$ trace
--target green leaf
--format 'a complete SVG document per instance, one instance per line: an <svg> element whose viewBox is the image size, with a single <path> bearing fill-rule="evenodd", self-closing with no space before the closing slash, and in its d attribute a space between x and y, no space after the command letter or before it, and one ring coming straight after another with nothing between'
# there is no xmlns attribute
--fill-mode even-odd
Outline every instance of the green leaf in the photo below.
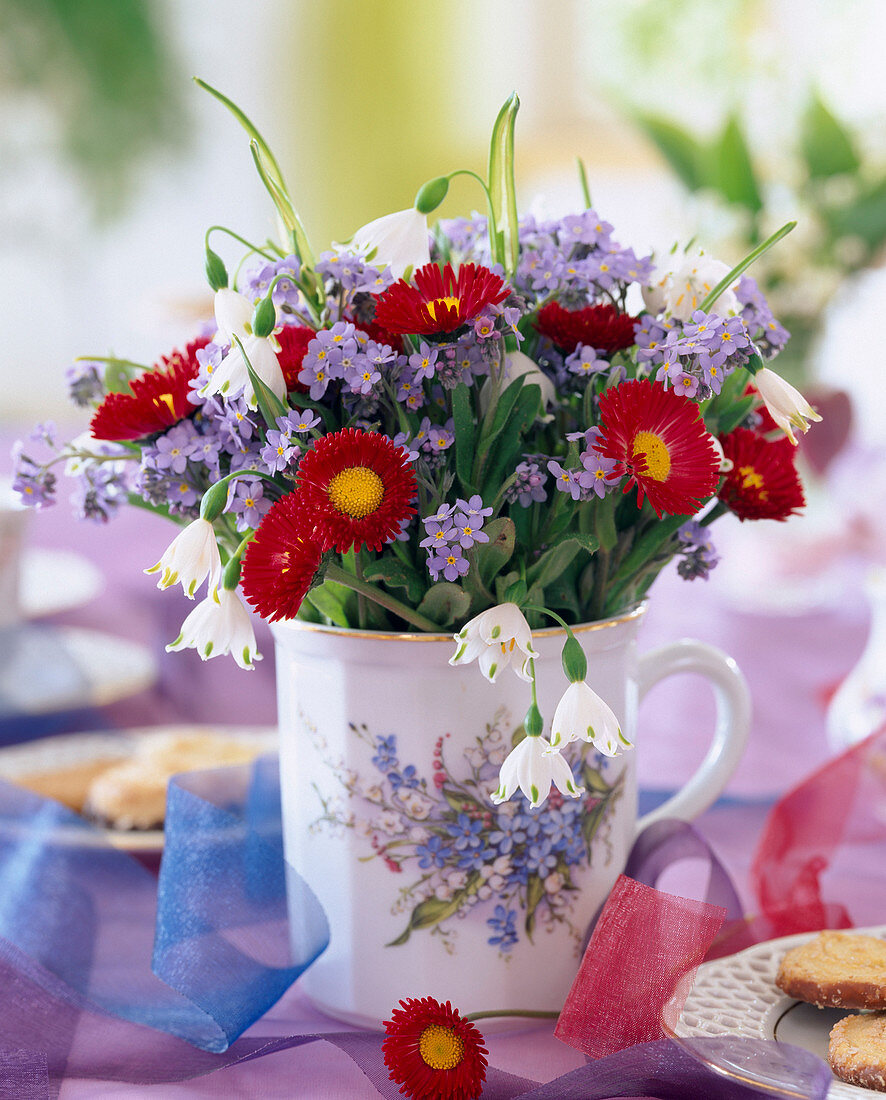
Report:
<svg viewBox="0 0 886 1100"><path fill-rule="evenodd" d="M593 515L594 533L598 541L600 548L608 553L615 547L617 540L617 532L615 522L615 507L618 502L615 493L609 493L595 505Z"/></svg>
<svg viewBox="0 0 886 1100"><path fill-rule="evenodd" d="M342 627L348 627L352 625L346 610L344 601L335 588L342 589L338 584L333 589L333 582L327 581L322 584L310 590L305 599L319 612L335 625Z"/></svg>
<svg viewBox="0 0 886 1100"><path fill-rule="evenodd" d="M402 934L385 946L399 946L405 944L413 931L433 927L456 913L479 878L479 872L472 871L464 888L454 893L451 899L446 900L433 897L425 900L415 907L410 916L408 925Z"/></svg>
<svg viewBox="0 0 886 1100"><path fill-rule="evenodd" d="M581 157L577 157L576 159L581 191L585 209L591 209L593 204L587 176L586 167Z"/></svg>
<svg viewBox="0 0 886 1100"><path fill-rule="evenodd" d="M279 183L283 184L282 172L267 143L250 119L236 104L222 93L200 78L194 77L195 83L210 94L225 106L237 120L247 133L252 141L256 143Z"/></svg>
<svg viewBox="0 0 886 1100"><path fill-rule="evenodd" d="M472 495L475 491L472 481L476 427L469 386L460 383L452 392L452 404L454 425L456 470L463 492L468 496Z"/></svg>
<svg viewBox="0 0 886 1100"><path fill-rule="evenodd" d="M740 276L761 256L796 227L796 221L790 221L782 226L763 242L754 249L725 276L704 299L699 308L705 312L709 311L721 294L735 283Z"/></svg>
<svg viewBox="0 0 886 1100"><path fill-rule="evenodd" d="M545 586L545 596L546 606L560 610L566 610L574 621L578 620L580 613L580 607L577 594L577 579L574 561L558 580Z"/></svg>
<svg viewBox="0 0 886 1100"><path fill-rule="evenodd" d="M489 537L488 543L476 544L474 551L474 559L482 582L488 586L512 557L516 543L515 527L513 521L506 517L498 517L487 524L483 530Z"/></svg>
<svg viewBox="0 0 886 1100"><path fill-rule="evenodd" d="M443 581L432 585L427 591L417 608L418 612L442 627L448 626L466 615L470 607L470 595L459 586L450 582Z"/></svg>
<svg viewBox="0 0 886 1100"><path fill-rule="evenodd" d="M886 177L864 190L855 201L848 205L837 209L825 210L824 214L835 237L857 236L863 239L871 250L877 249L886 239Z"/></svg>
<svg viewBox="0 0 886 1100"><path fill-rule="evenodd" d="M750 154L738 117L732 115L727 121L714 151L714 161L716 173L716 187L729 203L743 206L755 214L762 209L763 203Z"/></svg>
<svg viewBox="0 0 886 1100"><path fill-rule="evenodd" d="M524 376L520 376L508 384L500 396L493 416L492 423L481 432L478 448L485 454L504 429L508 419L517 401L524 384Z"/></svg>
<svg viewBox="0 0 886 1100"><path fill-rule="evenodd" d="M377 582L381 581L388 587L405 589L408 602L414 605L420 601L424 590L424 582L416 570L398 558L380 558L366 565L364 572L364 576L367 581Z"/></svg>
<svg viewBox="0 0 886 1100"><path fill-rule="evenodd" d="M100 361L105 362L104 384L109 393L130 393L130 380L142 374L145 369L127 360L108 358Z"/></svg>
<svg viewBox="0 0 886 1100"><path fill-rule="evenodd" d="M636 112L635 117L640 127L654 144L674 172L690 192L713 185L713 180L709 177L706 167L707 161L705 150L689 131L668 120L653 114L642 112Z"/></svg>
<svg viewBox="0 0 886 1100"><path fill-rule="evenodd" d="M754 405L755 400L752 395L742 399L723 411L718 418L716 435L725 435L729 433L741 423L749 413Z"/></svg>
<svg viewBox="0 0 886 1100"><path fill-rule="evenodd" d="M624 559L612 580L606 600L605 613L610 614L619 609L619 601L625 589L631 582L642 566L646 564L660 552L662 548L675 534L678 529L691 517L678 515L663 517L645 531L634 543L631 550Z"/></svg>
<svg viewBox="0 0 886 1100"><path fill-rule="evenodd" d="M608 795L611 791L611 787L605 780L600 770L593 768L585 761L582 770L582 781L587 790L593 793L603 795Z"/></svg>
<svg viewBox="0 0 886 1100"><path fill-rule="evenodd" d="M506 424L502 440L494 450L494 458L481 480L481 495L496 495L506 475L511 472L516 463L517 458L525 449L524 436L534 423L540 413L541 399L540 386L530 383L524 384Z"/></svg>
<svg viewBox="0 0 886 1100"><path fill-rule="evenodd" d="M801 123L800 146L810 177L822 179L841 174L854 174L860 169L860 162L850 133L829 109L816 92L812 94Z"/></svg>
<svg viewBox="0 0 886 1100"><path fill-rule="evenodd" d="M491 213L490 228L494 225L491 243L494 261L503 264L506 277L510 277L516 269L519 253L518 220L514 166L514 142L516 115L519 109L519 97L513 92L501 109L494 124L490 144L488 171L489 204Z"/></svg>
<svg viewBox="0 0 886 1100"><path fill-rule="evenodd" d="M600 547L596 537L589 534L574 532L562 537L558 542L543 553L527 572L527 579L530 584L538 584L545 588L557 580L582 549L592 554Z"/></svg>
<svg viewBox="0 0 886 1100"><path fill-rule="evenodd" d="M241 346L241 352L246 360L249 377L252 384L258 406L267 426L275 429L277 418L286 416L291 409L283 402L277 396L258 375L248 360Z"/></svg>
<svg viewBox="0 0 886 1100"><path fill-rule="evenodd" d="M457 813L462 813L477 808L478 804L476 800L455 791L444 785L443 790L444 797L451 809Z"/></svg>

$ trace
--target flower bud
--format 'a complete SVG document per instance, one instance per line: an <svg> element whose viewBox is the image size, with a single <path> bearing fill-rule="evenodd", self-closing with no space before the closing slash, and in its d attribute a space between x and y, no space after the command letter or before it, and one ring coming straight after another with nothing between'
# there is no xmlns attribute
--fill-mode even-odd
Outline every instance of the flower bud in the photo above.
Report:
<svg viewBox="0 0 886 1100"><path fill-rule="evenodd" d="M561 655L561 661L564 672L568 680L573 683L585 680L587 673L587 661L584 651L574 635L570 634L563 647Z"/></svg>
<svg viewBox="0 0 886 1100"><path fill-rule="evenodd" d="M443 202L448 192L449 180L445 175L431 180L422 185L416 195L414 206L421 214L427 215L436 209Z"/></svg>
<svg viewBox="0 0 886 1100"><path fill-rule="evenodd" d="M542 734L543 726L543 718L537 705L534 701L529 708L523 723L527 736L532 737L537 737Z"/></svg>
<svg viewBox="0 0 886 1100"><path fill-rule="evenodd" d="M203 495L200 507L200 518L207 520L211 523L221 515L227 503L229 487L227 480L222 480L211 486Z"/></svg>
<svg viewBox="0 0 886 1100"><path fill-rule="evenodd" d="M750 357L748 361L745 365L745 369L753 376L757 374L760 370L764 369L765 365L764 361L758 352L755 351Z"/></svg>
<svg viewBox="0 0 886 1100"><path fill-rule="evenodd" d="M223 572L222 584L225 589L232 590L236 589L240 579L241 569L241 556L235 554L230 559L225 566Z"/></svg>
<svg viewBox="0 0 886 1100"><path fill-rule="evenodd" d="M211 288L215 292L228 287L228 274L225 266L220 256L207 246L205 260L205 270L207 278Z"/></svg>
<svg viewBox="0 0 886 1100"><path fill-rule="evenodd" d="M256 337L263 338L270 336L276 325L276 309L271 297L267 296L260 299L256 305L253 315L252 324L253 332Z"/></svg>

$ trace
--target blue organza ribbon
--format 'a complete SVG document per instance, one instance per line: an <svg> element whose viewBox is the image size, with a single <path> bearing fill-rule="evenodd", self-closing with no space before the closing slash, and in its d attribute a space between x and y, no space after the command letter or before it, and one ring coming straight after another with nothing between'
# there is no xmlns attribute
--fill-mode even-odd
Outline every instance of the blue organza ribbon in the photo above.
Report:
<svg viewBox="0 0 886 1100"><path fill-rule="evenodd" d="M152 1084L188 1080L306 1044L325 1040L349 1055L383 1097L399 1097L383 1063L380 1034L367 1032L309 1033L279 1037L237 1037L267 1011L328 943L328 922L312 892L283 859L276 759L265 759L251 769L233 768L181 777L170 784L164 858L159 881L140 864L106 844L102 833L63 807L17 788L0 783L0 1100L54 1098L63 1080L90 1079ZM685 1100L752 1100L760 1091L823 1100L832 1076L823 1062L798 1048L739 1039L648 1042L602 1059L544 1085L490 1066L484 1100L559 1100L649 1096ZM688 854L682 836L697 854L710 849L687 826L660 828L632 858L632 873L648 882L657 878L666 862ZM720 901L733 911L738 902L724 871L712 877ZM285 1065L275 1058L267 1064L267 1078L285 1075Z"/></svg>
<svg viewBox="0 0 886 1100"><path fill-rule="evenodd" d="M106 844L100 831L61 805L4 783L0 792L0 937L97 1008L126 1020L173 1034L206 1051L221 1052L271 1006L328 944L328 924L321 906L305 883L283 860L277 759L265 758L254 766L180 775L170 783L165 853L159 881L137 862ZM300 914L298 943L289 935L288 905Z"/></svg>

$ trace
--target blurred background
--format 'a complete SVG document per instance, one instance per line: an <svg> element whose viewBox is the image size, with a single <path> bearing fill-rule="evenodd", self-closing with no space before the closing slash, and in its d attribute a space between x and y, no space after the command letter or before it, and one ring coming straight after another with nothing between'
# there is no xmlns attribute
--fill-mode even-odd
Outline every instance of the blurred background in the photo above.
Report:
<svg viewBox="0 0 886 1100"><path fill-rule="evenodd" d="M866 593L854 607L844 596L886 558L886 404L882 397L886 216L886 7L881 0L457 0L441 6L402 0L0 0L0 269L4 293L0 297L0 475L10 470L9 446L38 420L54 419L67 436L87 426L84 413L69 403L63 371L78 356L116 356L148 363L192 337L212 308L203 270L203 234L210 224L227 225L250 240L276 234L273 210L253 167L245 134L227 111L191 81L199 75L243 107L275 151L317 253L377 216L408 206L424 180L462 166L484 172L489 132L500 104L515 89L522 102L516 130L520 208L562 215L582 202L574 158L584 159L595 208L640 255L692 240L731 266L776 226L796 217L798 228L753 271L794 339L776 366L815 396L826 416L804 445L807 515L788 524L716 525L722 565L688 597L675 575L661 578L645 645L691 632L735 654L761 701L762 732L745 774L765 772L774 734L787 722L815 731L824 754L824 705L863 651L872 616L886 617ZM160 688L127 712L65 716L64 728L185 718L274 721L271 659L258 676L234 678L190 652L167 656L162 645L176 635L187 601L156 592L139 570L159 557L171 534L162 521L124 509L105 531L70 519L62 492L59 506L31 518L28 539L39 548L65 546L97 563L106 598L88 602L82 569L31 570L44 613L82 605L53 621L114 630L149 645L155 666L128 681L128 692L160 671ZM666 737L640 761L650 786L675 786L692 765ZM664 727L711 719L679 686L658 708ZM474 184L462 178L452 188L440 215L468 214L481 204ZM810 765L786 742L770 771L773 791ZM764 688L776 645L797 657L779 692ZM227 691L194 691L211 674ZM886 670L886 624L875 665ZM751 616L779 615L763 632Z"/></svg>
<svg viewBox="0 0 886 1100"><path fill-rule="evenodd" d="M441 9L404 0L266 0L248 5L222 0L0 0L0 270L2 274L2 419L13 424L31 418L77 419L66 397L62 371L76 355L112 354L147 362L190 334L209 304L202 266L202 236L209 223L227 224L247 237L274 234L272 213L238 125L190 77L200 75L242 105L275 149L317 251L371 219L409 204L423 180L461 165L482 170L491 124L502 101L516 88L522 100L517 133L519 197L523 210L541 202L554 213L579 202L575 156L584 158L596 207L638 252L694 237L729 263L737 260L750 240L791 216L801 221L766 273L770 285L785 284L777 304L794 320L815 328L846 275L875 266L886 225L886 83L882 65L886 11L880 0L524 0L455 0ZM441 213L455 216L479 204L470 180L454 186Z"/></svg>

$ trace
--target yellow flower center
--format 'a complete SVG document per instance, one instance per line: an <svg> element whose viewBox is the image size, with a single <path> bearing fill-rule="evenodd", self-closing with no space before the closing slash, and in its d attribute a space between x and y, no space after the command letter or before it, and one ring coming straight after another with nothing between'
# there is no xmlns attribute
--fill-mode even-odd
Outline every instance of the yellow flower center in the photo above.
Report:
<svg viewBox="0 0 886 1100"><path fill-rule="evenodd" d="M433 320L437 321L436 310L438 305L445 308L458 309L460 303L458 297L449 296L430 300L425 303L429 314Z"/></svg>
<svg viewBox="0 0 886 1100"><path fill-rule="evenodd" d="M649 431L639 431L635 437L633 445L633 456L641 452L645 454L646 464L645 474L655 480L662 482L666 481L669 475L671 467L671 460L667 446L660 437Z"/></svg>
<svg viewBox="0 0 886 1100"><path fill-rule="evenodd" d="M745 489L754 489L759 490L763 489L764 482L762 476L755 470L753 466L748 465L739 468L739 473L742 478L742 487Z"/></svg>
<svg viewBox="0 0 886 1100"><path fill-rule="evenodd" d="M426 1065L435 1070L444 1070L453 1069L462 1062L464 1054L464 1045L462 1040L452 1029L436 1024L426 1027L419 1037L419 1052Z"/></svg>
<svg viewBox="0 0 886 1100"><path fill-rule="evenodd" d="M335 475L329 483L327 490L329 499L337 510L356 519L361 519L377 510L384 497L384 483L375 471L362 466L348 468Z"/></svg>

